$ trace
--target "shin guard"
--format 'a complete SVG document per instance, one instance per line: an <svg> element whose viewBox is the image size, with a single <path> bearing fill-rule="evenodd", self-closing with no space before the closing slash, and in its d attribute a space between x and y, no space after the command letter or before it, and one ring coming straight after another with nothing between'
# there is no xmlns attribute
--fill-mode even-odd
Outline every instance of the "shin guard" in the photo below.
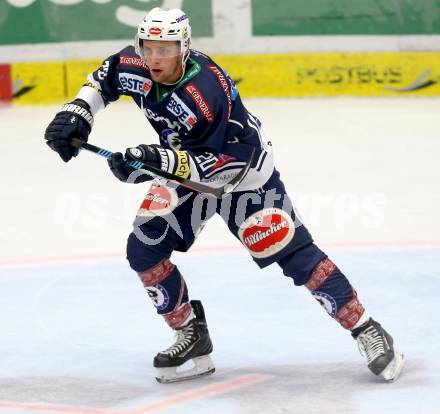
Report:
<svg viewBox="0 0 440 414"><path fill-rule="evenodd" d="M318 302L324 307L328 314L341 324L346 329L352 329L365 319L365 311L358 299L356 291L354 290L345 276L330 259L326 258L319 263L313 271L310 278L305 286L307 287Z"/></svg>
<svg viewBox="0 0 440 414"><path fill-rule="evenodd" d="M188 290L184 279L175 265L171 263L168 259L162 259L161 261L146 271L138 273L140 278L158 313L164 316L165 320L171 328L175 329L184 325L194 317L192 309L189 303L188 294Z"/></svg>

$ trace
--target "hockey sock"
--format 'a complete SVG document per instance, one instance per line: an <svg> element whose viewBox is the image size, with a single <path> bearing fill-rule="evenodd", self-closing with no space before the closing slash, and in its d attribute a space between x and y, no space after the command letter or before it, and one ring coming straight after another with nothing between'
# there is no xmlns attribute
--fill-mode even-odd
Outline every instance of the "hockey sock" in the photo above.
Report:
<svg viewBox="0 0 440 414"><path fill-rule="evenodd" d="M324 307L328 314L341 324L344 328L350 330L361 325L368 320L368 316L358 298L355 290L353 289L348 280L344 275L330 259L326 258L319 263L314 269L309 280L305 285L310 291L317 301Z"/></svg>
<svg viewBox="0 0 440 414"><path fill-rule="evenodd" d="M149 269L143 272L139 272L138 274L151 299L159 314L163 316L170 327L175 329L185 325L195 316L189 303L188 294L188 290L184 279L175 265L171 263L168 259L162 259L161 261Z"/></svg>

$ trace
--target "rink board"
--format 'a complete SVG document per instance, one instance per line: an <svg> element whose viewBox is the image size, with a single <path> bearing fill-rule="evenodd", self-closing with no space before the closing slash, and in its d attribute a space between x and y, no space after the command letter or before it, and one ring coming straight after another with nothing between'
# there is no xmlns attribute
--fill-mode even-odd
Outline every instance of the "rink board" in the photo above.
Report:
<svg viewBox="0 0 440 414"><path fill-rule="evenodd" d="M213 58L227 71L236 82L243 97L306 97L329 96L440 96L440 52L393 53L324 53L219 55ZM13 91L0 93L0 99L21 104L41 104L60 103L75 96L88 74L100 65L101 59L44 62L14 63L2 66L2 72L10 75L0 76L0 91Z"/></svg>

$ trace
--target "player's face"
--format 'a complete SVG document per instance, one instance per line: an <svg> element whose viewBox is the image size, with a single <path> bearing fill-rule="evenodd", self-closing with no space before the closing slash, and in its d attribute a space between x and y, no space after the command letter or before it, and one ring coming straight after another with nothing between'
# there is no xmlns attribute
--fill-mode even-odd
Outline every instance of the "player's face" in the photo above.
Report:
<svg viewBox="0 0 440 414"><path fill-rule="evenodd" d="M180 51L180 46L179 42L161 41L143 40L143 46L142 48L143 58L150 70L151 74L153 80L160 83L173 83L179 80L182 75L183 70L182 65L182 55Z"/></svg>

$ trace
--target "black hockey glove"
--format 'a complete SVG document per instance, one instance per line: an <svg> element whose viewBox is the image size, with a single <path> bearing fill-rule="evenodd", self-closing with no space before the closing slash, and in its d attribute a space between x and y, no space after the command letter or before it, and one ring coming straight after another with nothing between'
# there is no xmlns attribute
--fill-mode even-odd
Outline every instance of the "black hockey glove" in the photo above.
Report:
<svg viewBox="0 0 440 414"><path fill-rule="evenodd" d="M68 162L74 156L78 155L79 149L70 145L71 138L78 138L87 142L88 136L91 131L93 123L93 116L87 103L81 99L77 99L72 102L65 104L52 121L47 128L45 132L45 137L47 145L53 150L59 154L63 161Z"/></svg>
<svg viewBox="0 0 440 414"><path fill-rule="evenodd" d="M140 145L133 148L126 148L125 157L120 152L114 153L110 159L107 160L111 171L120 181L126 182L139 183L151 180L154 178L147 174L139 172L129 180L130 174L136 170L125 162L127 161L140 161L153 167L160 169L161 163L159 154L154 145Z"/></svg>

